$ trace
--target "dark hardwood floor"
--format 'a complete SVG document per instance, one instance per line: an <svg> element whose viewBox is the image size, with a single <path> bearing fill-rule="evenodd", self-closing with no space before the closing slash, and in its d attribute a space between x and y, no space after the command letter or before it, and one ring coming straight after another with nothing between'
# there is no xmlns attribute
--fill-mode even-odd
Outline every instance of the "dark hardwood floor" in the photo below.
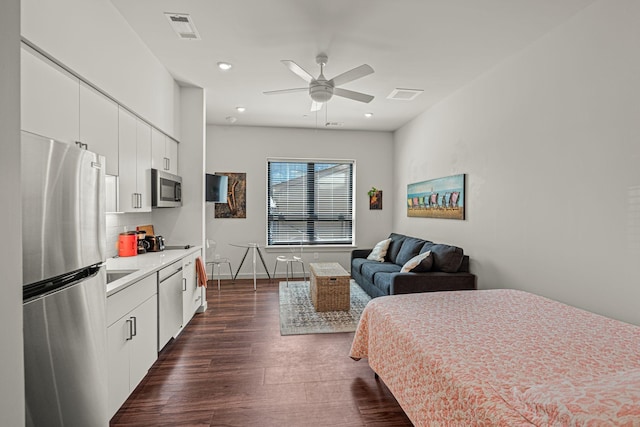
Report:
<svg viewBox="0 0 640 427"><path fill-rule="evenodd" d="M238 281L234 284L224 281L219 292L216 283L210 282L207 292L208 306L206 313L197 314L177 339L167 345L145 378L111 421L111 426L373 426L412 426L410 422L385 385L377 379L365 360L355 362L347 356L354 333L279 336L278 283L259 280L257 292L253 292L253 281Z"/></svg>

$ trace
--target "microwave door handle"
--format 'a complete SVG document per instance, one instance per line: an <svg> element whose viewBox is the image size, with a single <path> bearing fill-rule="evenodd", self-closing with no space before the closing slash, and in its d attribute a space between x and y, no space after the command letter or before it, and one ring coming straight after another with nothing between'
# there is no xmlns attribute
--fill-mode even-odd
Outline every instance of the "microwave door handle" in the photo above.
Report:
<svg viewBox="0 0 640 427"><path fill-rule="evenodd" d="M176 183L176 191L175 198L176 196L176 201L181 201L181 185L180 183Z"/></svg>

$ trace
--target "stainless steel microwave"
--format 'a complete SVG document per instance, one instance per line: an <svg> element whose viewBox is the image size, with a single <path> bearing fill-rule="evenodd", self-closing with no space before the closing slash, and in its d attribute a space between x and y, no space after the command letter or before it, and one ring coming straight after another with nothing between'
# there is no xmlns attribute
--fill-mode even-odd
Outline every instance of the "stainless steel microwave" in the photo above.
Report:
<svg viewBox="0 0 640 427"><path fill-rule="evenodd" d="M164 208L165 207L177 207L182 206L182 193L181 189L182 183L182 178L179 176L171 174L155 169L151 169L152 197L152 207Z"/></svg>

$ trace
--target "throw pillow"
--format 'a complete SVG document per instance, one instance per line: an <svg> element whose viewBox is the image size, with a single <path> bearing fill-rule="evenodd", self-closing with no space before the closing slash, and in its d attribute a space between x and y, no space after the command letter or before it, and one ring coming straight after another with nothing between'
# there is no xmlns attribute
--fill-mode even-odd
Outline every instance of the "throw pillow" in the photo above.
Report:
<svg viewBox="0 0 640 427"><path fill-rule="evenodd" d="M395 263L401 266L417 255L426 242L421 239L410 237L406 237L403 242L401 247L395 259Z"/></svg>
<svg viewBox="0 0 640 427"><path fill-rule="evenodd" d="M387 251L386 260L393 263L397 263L396 260L397 255L401 248L403 242L406 237L405 235L394 233L392 233L388 236L391 240L389 247Z"/></svg>
<svg viewBox="0 0 640 427"><path fill-rule="evenodd" d="M372 260L380 262L384 262L384 258L387 252L388 246L392 239L386 239L376 244L372 251L367 258L368 260Z"/></svg>
<svg viewBox="0 0 640 427"><path fill-rule="evenodd" d="M421 254L415 256L404 264L400 272L402 273L411 272L426 272L430 270L433 262L433 257L430 251L428 251Z"/></svg>
<svg viewBox="0 0 640 427"><path fill-rule="evenodd" d="M458 271L462 263L464 255L463 249L458 247L442 244L435 244L430 249L434 256L433 269L435 271L440 271L450 273L454 273Z"/></svg>

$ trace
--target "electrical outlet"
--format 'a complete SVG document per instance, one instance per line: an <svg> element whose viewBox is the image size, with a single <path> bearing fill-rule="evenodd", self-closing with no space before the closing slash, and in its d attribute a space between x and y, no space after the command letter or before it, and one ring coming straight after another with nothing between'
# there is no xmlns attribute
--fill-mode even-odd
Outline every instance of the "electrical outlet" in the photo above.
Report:
<svg viewBox="0 0 640 427"><path fill-rule="evenodd" d="M313 255L314 260L320 259L319 258L319 254L318 252L314 252Z"/></svg>

